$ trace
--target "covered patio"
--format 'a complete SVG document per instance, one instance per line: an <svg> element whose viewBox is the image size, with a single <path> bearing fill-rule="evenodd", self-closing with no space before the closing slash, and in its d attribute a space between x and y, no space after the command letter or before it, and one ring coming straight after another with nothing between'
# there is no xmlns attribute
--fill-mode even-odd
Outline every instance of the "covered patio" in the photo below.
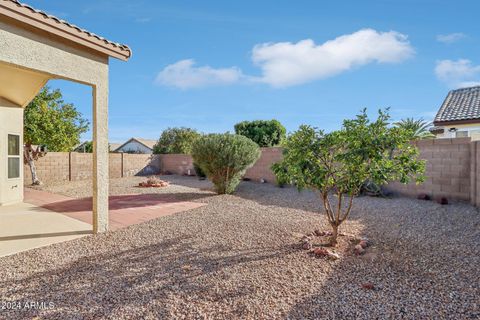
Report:
<svg viewBox="0 0 480 320"><path fill-rule="evenodd" d="M9 227L0 229L0 257L31 249L75 239L92 234L92 198L81 198L77 199L58 194L29 188L25 188L23 203L0 207L1 223ZM117 230L154 219L201 207L207 204L193 201L179 201L172 196L156 194L130 194L126 195L109 196L109 230Z"/></svg>
<svg viewBox="0 0 480 320"><path fill-rule="evenodd" d="M131 57L132 52L128 46L112 42L69 23L23 4L15 0L1 0L0 6L0 168L5 168L0 170L0 230L11 230L11 218L20 212L25 222L24 232L28 235L42 230L47 233L70 232L64 239L79 236L78 232L85 233L97 233L107 231L109 227L108 178L108 105L109 61L111 57L126 61ZM55 221L63 221L63 227L58 230L49 223L37 224L36 219L44 219L48 216L55 217L54 213L31 204L24 204L23 143L23 110L50 79L63 79L79 83L91 87L92 96L93 132L93 197L91 213L91 225L65 216ZM9 235L0 235L0 239L7 239ZM35 224L35 230L27 230Z"/></svg>

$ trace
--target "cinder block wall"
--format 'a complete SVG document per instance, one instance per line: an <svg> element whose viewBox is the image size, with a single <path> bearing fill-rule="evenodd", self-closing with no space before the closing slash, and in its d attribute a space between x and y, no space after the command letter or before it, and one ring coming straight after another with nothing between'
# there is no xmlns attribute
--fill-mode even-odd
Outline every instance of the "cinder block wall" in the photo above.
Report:
<svg viewBox="0 0 480 320"><path fill-rule="evenodd" d="M426 160L426 181L420 185L413 183L408 184L392 183L387 186L387 189L400 194L408 196L416 196L422 193L435 197L445 196L449 199L470 201L471 197L471 178L472 168L476 168L476 163L471 156L471 149L476 143L470 142L470 138L456 138L452 139L443 139L421 140L416 143L419 149L421 158ZM472 179L476 180L475 174Z"/></svg>
<svg viewBox="0 0 480 320"><path fill-rule="evenodd" d="M273 164L282 160L282 148L278 147L273 147L271 148L261 148L261 156L253 166L246 171L245 177L250 179L254 181L259 181L263 179L270 183L276 183L276 178L271 169L271 167Z"/></svg>
<svg viewBox="0 0 480 320"><path fill-rule="evenodd" d="M131 176L139 174L144 175L155 174L159 173L160 167L158 158L160 157L158 155L146 154L131 154L123 153L123 176Z"/></svg>
<svg viewBox="0 0 480 320"><path fill-rule="evenodd" d="M55 183L67 181L87 180L92 178L93 159L92 154L88 153L64 152L48 152L45 156L38 159L35 163L40 180L49 183ZM159 164L158 155L141 154L109 153L109 174L111 178L119 178L125 176L130 176L140 174L155 174L159 172L160 165ZM29 167L25 164L24 169L24 183L29 186L32 181Z"/></svg>
<svg viewBox="0 0 480 320"><path fill-rule="evenodd" d="M53 182L69 181L70 172L69 169L69 153L54 152L50 152L44 157L42 157L35 161L35 164L39 178L43 181L55 181ZM31 185L32 181L30 169L28 165L24 165L24 181L25 185Z"/></svg>
<svg viewBox="0 0 480 320"><path fill-rule="evenodd" d="M159 157L159 163L162 173L170 173L174 174L183 175L188 174L189 170L192 175L195 172L193 166L193 160L190 155L182 154L160 154Z"/></svg>
<svg viewBox="0 0 480 320"><path fill-rule="evenodd" d="M416 143L420 151L420 156L427 161L426 168L426 182L420 185L392 183L387 186L389 190L403 195L415 197L420 193L424 193L434 197L446 196L449 200L462 200L469 201L476 206L480 206L480 179L478 179L480 172L480 141L471 142L469 137L449 139L423 140ZM192 159L189 155L173 154L156 155L138 154L110 154L110 174L111 178L140 174L147 175L161 172L168 172L181 175L194 172ZM41 179L46 182L52 182L87 179L91 178L92 154L68 153L59 153L51 152L36 162L37 170ZM270 168L272 164L282 159L282 148L262 148L261 158L248 170L245 177L257 182L262 178L274 184L276 178ZM25 182L28 186L31 182L30 169L25 165Z"/></svg>
<svg viewBox="0 0 480 320"><path fill-rule="evenodd" d="M260 181L260 179L264 179L268 182L274 183L276 180L275 176L270 168L272 164L281 160L282 158L282 148L275 147L271 148L261 148L261 155L258 161L250 168L246 171L245 177L255 181ZM163 154L159 155L160 161L160 167L162 172L167 172L181 175L188 174L189 169L192 174L194 173L193 160L190 155L180 154Z"/></svg>

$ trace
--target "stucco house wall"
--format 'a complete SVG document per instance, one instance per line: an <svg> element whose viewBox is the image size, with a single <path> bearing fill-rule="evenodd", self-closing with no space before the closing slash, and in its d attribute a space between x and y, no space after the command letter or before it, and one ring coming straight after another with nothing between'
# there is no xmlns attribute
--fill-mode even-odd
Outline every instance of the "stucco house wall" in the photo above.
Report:
<svg viewBox="0 0 480 320"><path fill-rule="evenodd" d="M444 132L440 134L437 134L436 138L459 138L470 137L472 141L476 141L480 140L480 122L478 123L466 124L462 124L454 125L456 124L442 126ZM456 129L451 131L450 129Z"/></svg>
<svg viewBox="0 0 480 320"><path fill-rule="evenodd" d="M0 139L2 140L0 144L0 163L2 164L0 167L0 205L6 205L23 201L23 149L20 149L19 166L20 174L18 178L8 178L8 162L7 158L8 138L8 134L18 135L20 138L20 146L23 146L23 108L19 106L0 98L0 123L2 124L0 127Z"/></svg>

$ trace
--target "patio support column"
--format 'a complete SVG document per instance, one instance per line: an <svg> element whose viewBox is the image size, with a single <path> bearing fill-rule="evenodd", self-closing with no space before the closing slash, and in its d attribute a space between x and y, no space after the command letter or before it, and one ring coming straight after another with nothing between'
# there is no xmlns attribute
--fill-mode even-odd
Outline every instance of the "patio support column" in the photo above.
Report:
<svg viewBox="0 0 480 320"><path fill-rule="evenodd" d="M108 230L108 221L109 205L108 201L109 183L108 124L108 78L104 78L106 79L100 84L93 86L93 211L93 233L104 232Z"/></svg>

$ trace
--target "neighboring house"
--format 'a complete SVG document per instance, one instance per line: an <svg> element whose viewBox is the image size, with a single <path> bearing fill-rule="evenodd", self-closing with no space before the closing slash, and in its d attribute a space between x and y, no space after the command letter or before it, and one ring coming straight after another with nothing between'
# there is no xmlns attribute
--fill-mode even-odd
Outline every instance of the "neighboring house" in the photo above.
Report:
<svg viewBox="0 0 480 320"><path fill-rule="evenodd" d="M109 148L110 152L116 152L115 150L119 148L122 144L120 143L109 143Z"/></svg>
<svg viewBox="0 0 480 320"><path fill-rule="evenodd" d="M152 154L153 152L153 148L157 141L156 140L152 140L139 138L131 138L126 142L115 149L110 149L114 152L136 153L145 154Z"/></svg>
<svg viewBox="0 0 480 320"><path fill-rule="evenodd" d="M73 152L86 153L92 152L90 147L91 141L84 141L84 142L80 144L73 149Z"/></svg>
<svg viewBox="0 0 480 320"><path fill-rule="evenodd" d="M84 141L84 142L80 144L73 149L74 152L85 153L91 153L92 151L92 149L90 145L91 141ZM110 152L114 152L117 148L121 146L121 143L109 143L109 150Z"/></svg>
<svg viewBox="0 0 480 320"><path fill-rule="evenodd" d="M445 99L436 116L433 123L434 127L430 131L435 134L437 138L471 137L472 140L480 140L480 86L465 88L450 91Z"/></svg>

